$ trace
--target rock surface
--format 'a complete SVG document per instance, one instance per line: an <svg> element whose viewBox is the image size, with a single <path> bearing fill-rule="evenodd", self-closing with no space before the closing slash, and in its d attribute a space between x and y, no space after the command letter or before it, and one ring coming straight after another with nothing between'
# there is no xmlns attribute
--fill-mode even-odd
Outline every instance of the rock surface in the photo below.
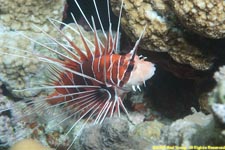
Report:
<svg viewBox="0 0 225 150"><path fill-rule="evenodd" d="M146 150L154 144L160 136L160 130L163 126L163 124L156 121L154 122L147 122L141 123L137 126L135 126L135 129L131 130L131 124L129 124L126 120L119 118L109 118L104 121L102 125L89 126L89 127L85 129L81 136L79 140L79 149L76 144L76 149L83 150L97 150L101 149L110 150L123 150L127 149L134 150L139 150L141 149Z"/></svg>
<svg viewBox="0 0 225 150"><path fill-rule="evenodd" d="M224 124L225 124L225 104L213 104L212 107L212 112L213 110L215 117L216 115L216 119L217 117L221 123Z"/></svg>
<svg viewBox="0 0 225 150"><path fill-rule="evenodd" d="M181 23L185 25L188 29L201 35L209 38L213 38L217 39L225 37L225 4L224 0L216 0L218 1L210 0L183 0L179 1L175 0L169 1L171 4L174 11L176 15L180 20Z"/></svg>
<svg viewBox="0 0 225 150"><path fill-rule="evenodd" d="M213 145L224 144L224 142L223 138L219 136L221 129L218 129L212 115L204 115L203 113L199 112L200 113L195 113L192 115L187 116L183 119L180 119L174 122L169 126L165 127L162 131L161 142L165 145L170 145L185 146L186 148L195 145L201 145L199 146L208 145Z"/></svg>
<svg viewBox="0 0 225 150"><path fill-rule="evenodd" d="M47 18L55 18L53 19L61 20L62 17L63 7L65 0L41 0L37 1L29 0L12 0L10 1L0 0L1 5L0 6L0 23L3 27L4 25L5 30L31 31L35 31L35 29L34 25L38 26L42 26L44 31L54 34L54 32L50 26L50 23Z"/></svg>
<svg viewBox="0 0 225 150"><path fill-rule="evenodd" d="M213 55L206 54L205 50L203 50L197 46L190 43L186 36L187 36L183 29L178 25L178 21L173 10L169 6L168 1L158 0L152 0L154 1L146 0L133 1L131 0L124 0L124 7L123 7L121 23L122 27L126 33L132 40L132 41L136 41L143 31L146 25L145 34L141 42L140 47L144 49L149 51L160 52L166 52L177 62L181 64L187 64L191 66L197 70L207 70L211 67L213 63L212 61L214 57ZM112 7L114 11L118 16L119 10L121 4L114 0L111 0Z"/></svg>
<svg viewBox="0 0 225 150"><path fill-rule="evenodd" d="M16 122L21 118L21 114L22 115L20 110L16 109L13 108L13 102L8 99L8 98L4 96L0 96L0 134L1 132L0 141L0 148L6 148L12 145L16 142L22 139L28 137L31 133L31 131L28 127L27 129L25 123L21 122ZM8 109L10 108L12 109L8 110L5 109ZM6 110L6 111L2 111L4 110Z"/></svg>
<svg viewBox="0 0 225 150"><path fill-rule="evenodd" d="M41 90L35 90L15 91L12 90L22 90L28 88L40 86L41 82L44 81L44 70L43 72L44 66L37 57L34 56L35 53L38 53L38 48L40 48L31 41L28 39L24 38L20 35L21 33L11 31L9 32L4 32L0 33L0 44L3 45L0 49L0 79L3 83L7 89L9 93L7 94L11 94L16 97L21 98L34 96L40 93ZM26 34L32 37L40 38L39 34L38 33L28 32L27 33L23 32L22 34Z"/></svg>
<svg viewBox="0 0 225 150"><path fill-rule="evenodd" d="M217 83L216 87L213 90L209 95L209 100L208 102L211 109L216 118L224 125L225 125L225 66L223 66L219 68L219 72L218 70L214 75L214 77Z"/></svg>

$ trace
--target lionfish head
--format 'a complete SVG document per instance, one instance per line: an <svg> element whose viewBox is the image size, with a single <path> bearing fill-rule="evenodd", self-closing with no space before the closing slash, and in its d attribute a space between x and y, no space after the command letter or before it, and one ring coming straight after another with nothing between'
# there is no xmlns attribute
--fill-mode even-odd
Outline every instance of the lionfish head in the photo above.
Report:
<svg viewBox="0 0 225 150"><path fill-rule="evenodd" d="M128 81L126 85L129 86L138 86L146 83L144 82L149 79L153 76L155 71L155 67L153 63L143 60L146 58L139 57L136 55L135 54L134 59L133 68L130 74L129 80Z"/></svg>
<svg viewBox="0 0 225 150"><path fill-rule="evenodd" d="M144 60L148 57L144 57L141 55L139 56L135 53L137 52L137 48L141 40L144 35L146 27L145 25L144 29L141 34L139 38L136 42L134 48L125 56L126 58L125 60L129 61L128 73L129 77L125 85L125 87L129 89L131 86L133 90L136 91L136 86L141 92L139 85L145 84L145 81L149 79L153 76L156 69L154 64L148 61L146 61Z"/></svg>

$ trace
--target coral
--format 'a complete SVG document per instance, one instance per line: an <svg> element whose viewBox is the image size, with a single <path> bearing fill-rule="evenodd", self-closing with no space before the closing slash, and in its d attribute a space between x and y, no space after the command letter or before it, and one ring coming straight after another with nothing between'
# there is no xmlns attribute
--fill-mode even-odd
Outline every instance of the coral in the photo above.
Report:
<svg viewBox="0 0 225 150"><path fill-rule="evenodd" d="M224 38L225 36L225 31L224 33L225 27L225 4L224 0L216 0L218 1L210 0L182 0L180 1L174 0L168 2L172 3L171 4L174 11L176 15L180 19L181 23L185 25L188 29L206 37L211 38L219 39L220 38Z"/></svg>
<svg viewBox="0 0 225 150"><path fill-rule="evenodd" d="M140 137L136 137L132 135L130 135L130 126L127 120L114 117L116 118L108 118L101 124L103 125L92 125L86 128L85 129L82 133L79 139L79 144L78 142L75 146L76 149L86 150L95 149L144 149L148 147L151 142L147 141Z"/></svg>
<svg viewBox="0 0 225 150"><path fill-rule="evenodd" d="M224 143L224 142L223 138L219 136L220 132L221 131L217 129L212 115L204 115L203 113L199 112L200 113L195 113L192 115L187 116L183 119L180 119L174 122L169 126L165 127L162 131L161 142L165 145L172 145L183 146L187 147L195 145L216 145Z"/></svg>
<svg viewBox="0 0 225 150"><path fill-rule="evenodd" d="M48 118L43 115L41 117L40 113L36 119L36 122L32 123L30 123L30 127L32 131L29 136L35 139L36 139L42 143L42 144L47 145L50 147L54 148L58 147L60 149L67 149L69 146L71 141L68 136L69 135L65 135L65 126L64 128L61 126L56 124L59 123L53 119L53 121L46 120L44 119ZM48 115L48 117L51 117L51 115ZM40 122L44 122L43 124Z"/></svg>
<svg viewBox="0 0 225 150"><path fill-rule="evenodd" d="M79 139L80 146L82 150L96 149L115 148L120 149L122 148L127 149L128 145L127 144L129 127L128 122L125 120L123 120L118 118L115 118L111 119L106 119L102 125L103 126L92 126L84 130L84 131Z"/></svg>
<svg viewBox="0 0 225 150"><path fill-rule="evenodd" d="M43 72L39 71L39 70L43 69L43 65L41 65L39 60L21 50L26 50L34 53L35 48L39 47L29 40L24 38L19 34L17 32L13 32L13 30L22 31L28 31L22 33L28 35L34 39L36 38L40 38L44 39L42 35L33 32L40 32L33 26L41 26L43 30L53 35L57 34L55 30L52 26L50 27L51 24L47 18L51 18L61 20L62 16L63 6L65 2L64 0L41 0L41 1L23 0L1 1L0 12L0 22L1 26L0 39L0 44L5 46L0 47L0 67L1 71L0 75L0 79L12 95L16 97L28 97L37 95L41 91L39 90L28 91L18 92L12 90L16 90L21 89L32 87L39 85L43 76ZM6 53L13 54L26 57L23 58L5 54L1 53Z"/></svg>
<svg viewBox="0 0 225 150"><path fill-rule="evenodd" d="M209 95L208 102L211 108L213 113L218 120L223 124L225 124L225 92L225 66L223 66L219 68L219 71L215 72L214 77L215 81L216 79L217 84L213 91L209 93Z"/></svg>
<svg viewBox="0 0 225 150"><path fill-rule="evenodd" d="M4 96L0 96L0 134L1 132L0 141L0 148L3 147L7 147L24 138L29 136L31 132L32 131L28 128L26 128L25 124L22 122L18 122L18 119L20 119L22 114L20 109L23 107L17 109L13 109L13 102L8 99L8 98ZM8 109L10 108L12 109L1 112L3 110Z"/></svg>
<svg viewBox="0 0 225 150"><path fill-rule="evenodd" d="M4 32L0 33L0 44L5 46L0 47L0 79L7 89L13 96L18 97L28 97L37 95L40 91L41 90L27 90L22 92L14 91L12 90L19 90L27 88L35 87L41 84L40 82L43 81L44 75L44 71L39 71L43 69L44 69L44 65L35 57L31 54L38 50L38 46L34 44L34 43L27 39L22 37L19 33L11 31L12 32ZM38 34L30 32L25 33L25 32L22 34L27 34L30 36L34 37L38 35ZM25 50L27 51L22 51ZM29 52L31 53L30 55Z"/></svg>
<svg viewBox="0 0 225 150"><path fill-rule="evenodd" d="M177 120L166 126L161 123L157 121L147 122L143 122L137 125L133 126L126 121L122 119L116 118L110 118L105 120L102 125L92 125L86 128L79 138L79 144L76 144L76 148L80 148L81 150L98 149L106 149L110 150L119 149L129 149L131 148L135 150L141 149L146 150L151 148L156 145L171 145L182 146L187 147L195 145L223 145L224 143L223 137L219 136L221 131L214 120L212 115L206 115L200 112L196 112L193 114L185 117L185 118Z"/></svg>
<svg viewBox="0 0 225 150"><path fill-rule="evenodd" d="M145 35L141 41L140 47L144 49L149 51L162 52L166 52L177 62L181 64L187 64L198 70L206 70L210 68L213 64L212 60L214 56L206 54L198 47L194 45L189 43L189 41L184 37L186 36L183 30L177 25L178 21L176 18L174 13L169 6L168 1L158 0L152 0L154 1L146 0L135 1L131 0L124 0L124 5L122 15L121 24L124 30L132 40L132 41L136 41L140 35L143 30L145 25L146 25ZM122 5L115 0L111 0L112 8L114 12L118 15L119 6Z"/></svg>
<svg viewBox="0 0 225 150"><path fill-rule="evenodd" d="M59 115L57 114L62 114L62 110L56 108L52 110L45 109L43 102L40 108L40 102L30 107L22 101L16 102L11 101L6 96L0 96L0 134L1 132L0 141L0 148L6 148L12 145L21 140L28 138L34 138L41 142L42 144L47 145L51 147L56 147L64 149L69 146L70 141L67 135L65 135L65 126L63 127L59 125L55 126L57 124L63 119L55 116ZM37 98L33 101L41 100ZM64 119L66 116L61 115Z"/></svg>
<svg viewBox="0 0 225 150"><path fill-rule="evenodd" d="M0 24L4 26L7 30L32 31L34 31L34 25L39 26L43 26L43 29L48 32L54 33L55 31L50 28L50 22L46 19L49 18L47 17L56 19L61 20L62 16L63 6L65 1L63 0L41 0L37 1L27 0L16 0L8 1L0 0L1 5L0 8Z"/></svg>
<svg viewBox="0 0 225 150"><path fill-rule="evenodd" d="M217 103L221 104L225 104L225 66L223 66L219 68L219 71L215 72L214 77L215 81L216 79L217 84L216 86L210 94L209 92L209 105L212 105Z"/></svg>
<svg viewBox="0 0 225 150"><path fill-rule="evenodd" d="M25 52L15 49L27 50L31 52L37 47L34 43L27 39L22 38L22 36L16 32L12 32L15 30L20 31L26 31L27 34L34 39L37 38L41 38L40 34L32 33L35 32L39 32L35 26L39 26L45 31L55 36L56 30L49 25L51 24L47 18L51 18L61 20L62 16L63 6L66 0L43 0L39 1L25 0L16 0L8 1L0 0L1 5L0 6L0 44L5 46L1 46L0 51L0 68L1 72L0 75L0 79L7 88L12 95L16 97L28 97L37 95L41 90L32 91L28 91L18 92L12 90L17 89L22 89L26 88L33 87L40 84L38 81L43 78L43 72L38 71L44 67L39 63L41 62ZM23 58L5 54L1 53L7 53L11 54L12 52L17 55L26 57Z"/></svg>
<svg viewBox="0 0 225 150"><path fill-rule="evenodd" d="M217 117L215 118L218 118L222 124L225 124L225 104L213 104L212 107L212 111L213 111L215 116Z"/></svg>
<svg viewBox="0 0 225 150"><path fill-rule="evenodd" d="M217 85L211 93L210 92L209 101L210 105L214 104L215 103L225 104L225 80L221 80L221 81L217 83Z"/></svg>
<svg viewBox="0 0 225 150"><path fill-rule="evenodd" d="M49 150L51 149L47 147L42 145L38 142L32 139L25 139L23 140L22 140L13 145L10 149L11 150Z"/></svg>
<svg viewBox="0 0 225 150"><path fill-rule="evenodd" d="M69 116L65 114L65 110L57 107L53 107L53 109L46 109L47 107L52 108L45 102L43 103L45 106L42 105L42 108L38 107L41 105L36 105L36 106L39 110L37 111L35 107L31 109L31 111L36 110L36 116L34 121L30 123L30 127L32 130L31 136L41 142L42 144L47 145L53 148L59 147L57 148L61 149L67 149L71 143L72 140L68 138L70 137L66 134L66 126L71 122L75 123L73 119L65 121L64 124L59 123L65 118Z"/></svg>
<svg viewBox="0 0 225 150"><path fill-rule="evenodd" d="M6 116L1 115L0 118L0 131L1 133L0 144L5 145L9 144L6 142L11 141L13 141L8 137L5 135L12 135L13 133L13 129L10 124L10 118Z"/></svg>
<svg viewBox="0 0 225 150"><path fill-rule="evenodd" d="M214 77L214 78L217 82L218 83L224 80L225 80L225 66L223 66L219 68L219 71L215 72Z"/></svg>
<svg viewBox="0 0 225 150"><path fill-rule="evenodd" d="M137 125L136 124L134 131L133 129L132 135L135 137L137 137L141 138L139 137L146 139L146 140L159 139L161 134L160 135L161 129L162 129L164 125L160 122L156 121L150 121L148 122L149 121L141 123Z"/></svg>

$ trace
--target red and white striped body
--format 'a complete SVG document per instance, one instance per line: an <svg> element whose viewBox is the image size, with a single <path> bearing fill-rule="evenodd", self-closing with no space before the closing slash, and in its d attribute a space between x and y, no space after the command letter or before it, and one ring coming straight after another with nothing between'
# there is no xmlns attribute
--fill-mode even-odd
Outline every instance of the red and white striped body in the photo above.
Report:
<svg viewBox="0 0 225 150"><path fill-rule="evenodd" d="M52 86L55 86L55 92L48 97L48 103L54 105L62 103L66 105L65 106L80 112L78 114L91 115L92 118L97 118L102 121L104 120L105 116L111 116L121 108L127 113L122 101L126 93L137 88L147 80L153 76L155 69L154 65L152 63L140 58L135 54L139 43L143 33L142 34L132 50L128 54L124 55L116 54L115 52L118 46L119 27L115 36L114 37L111 31L111 25L107 36L103 30L106 42L103 44L98 37L94 22L93 20L94 27L90 27L95 35L94 48L94 52L92 52L88 46L87 42L77 24L78 31L83 42L86 53L85 53L73 42L60 31L62 35L68 42L73 49L72 51L62 46L69 55L69 57L63 56L63 61L51 58L45 58L50 61L56 62L60 65L52 70L52 74L55 78L53 79ZM74 17L75 24L77 23ZM100 17L99 20L101 22Z"/></svg>

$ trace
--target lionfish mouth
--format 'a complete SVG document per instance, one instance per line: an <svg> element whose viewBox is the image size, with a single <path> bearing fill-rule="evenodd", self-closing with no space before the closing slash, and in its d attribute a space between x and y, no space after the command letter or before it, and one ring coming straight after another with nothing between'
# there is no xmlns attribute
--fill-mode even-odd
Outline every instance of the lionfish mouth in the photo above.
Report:
<svg viewBox="0 0 225 150"><path fill-rule="evenodd" d="M44 99L51 105L43 109L47 109L59 106L68 110L70 115L60 123L68 119L76 117L77 119L67 133L71 132L74 127L78 124L81 119L86 118L86 121L94 119L94 123L102 123L106 117L111 117L116 113L119 117L121 109L128 115L128 113L123 103L123 99L126 93L130 91L132 87L136 92L136 88L139 89L141 84L145 84L145 81L153 76L155 69L154 64L144 60L146 59L137 56L136 53L138 45L144 33L145 27L143 30L133 49L128 54L124 55L118 54L118 45L120 25L120 20L122 12L123 0L121 4L118 24L116 33L114 36L112 33L110 18L109 19L109 33L105 33L98 11L95 0L93 0L97 14L97 18L100 23L102 32L104 36L104 42L101 41L96 29L94 20L92 16L92 24L88 21L77 0L74 0L85 20L94 34L94 43L91 43L94 46L90 48L90 41L84 36L73 14L71 14L77 29L71 29L79 35L84 45L85 49L81 49L72 41L57 27L56 22L66 27L71 28L70 26L62 22L53 19L49 19L52 24L66 41L67 41L68 45L63 44L47 33L39 28L42 32L61 48L66 54L60 52L25 35L22 35L26 38L56 54L63 59L58 59L36 54L36 57L41 61L50 65L50 71L51 75L49 77L51 80L47 86L30 88L24 90L39 89L54 89L54 92ZM107 0L108 16L110 16L109 4L109 0ZM76 136L68 149L70 149L72 145L77 137ZM39 102L32 102L33 104L37 104Z"/></svg>

